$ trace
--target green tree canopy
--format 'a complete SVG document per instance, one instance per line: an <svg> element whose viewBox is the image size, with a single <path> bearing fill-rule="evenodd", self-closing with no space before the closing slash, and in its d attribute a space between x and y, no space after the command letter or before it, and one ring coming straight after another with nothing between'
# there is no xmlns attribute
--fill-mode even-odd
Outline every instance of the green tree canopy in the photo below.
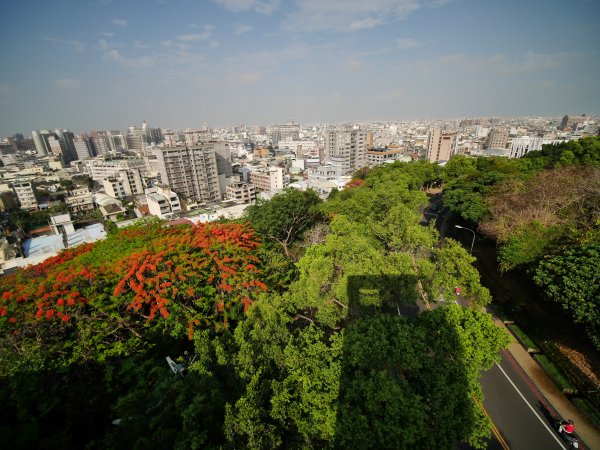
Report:
<svg viewBox="0 0 600 450"><path fill-rule="evenodd" d="M592 342L600 349L600 286L598 282L600 278L600 244L595 243L570 248L559 254L545 258L541 261L535 272L534 281L542 289L546 298L559 304L573 316L575 322L583 324Z"/></svg>
<svg viewBox="0 0 600 450"><path fill-rule="evenodd" d="M319 212L317 206L322 202L314 190L301 191L293 189L286 189L281 193L276 195L269 201L259 200L247 209L247 218L253 225L257 232L267 239L280 244L287 256L289 256L290 245L319 219Z"/></svg>

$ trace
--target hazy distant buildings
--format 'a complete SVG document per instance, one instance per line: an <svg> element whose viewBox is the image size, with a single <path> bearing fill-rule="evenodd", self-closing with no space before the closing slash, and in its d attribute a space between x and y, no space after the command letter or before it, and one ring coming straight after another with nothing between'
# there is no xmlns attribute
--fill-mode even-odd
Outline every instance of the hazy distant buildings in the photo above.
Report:
<svg viewBox="0 0 600 450"><path fill-rule="evenodd" d="M430 132L427 153L427 159L432 162L448 161L454 152L456 147L457 133L453 132L443 131L439 128L435 128Z"/></svg>
<svg viewBox="0 0 600 450"><path fill-rule="evenodd" d="M58 136L50 131L48 130L42 130L38 131L34 130L32 132L32 137L35 147L36 151L39 156L44 156L51 152L49 139L52 138L58 140Z"/></svg>
<svg viewBox="0 0 600 450"><path fill-rule="evenodd" d="M196 146L202 143L210 141L211 136L209 130L190 129L186 129L183 133L185 142L186 145L190 147Z"/></svg>
<svg viewBox="0 0 600 450"><path fill-rule="evenodd" d="M50 153L51 153L56 156L63 157L63 161L65 156L63 153L63 149L60 142L57 138L53 136L49 136L48 138L48 142L50 149Z"/></svg>
<svg viewBox="0 0 600 450"><path fill-rule="evenodd" d="M579 125L584 123L587 119L586 115L584 114L580 116L573 116L565 115L562 119L560 127L561 131L576 131L578 126Z"/></svg>
<svg viewBox="0 0 600 450"><path fill-rule="evenodd" d="M125 137L126 143L126 148L130 150L135 152L142 153L147 143L145 134L142 130L135 128L131 127L128 133Z"/></svg>
<svg viewBox="0 0 600 450"><path fill-rule="evenodd" d="M111 148L110 147L110 143L107 135L103 132L94 132L90 140L91 148L93 155L96 156L104 155L110 152Z"/></svg>
<svg viewBox="0 0 600 450"><path fill-rule="evenodd" d="M111 151L115 152L124 150L128 149L126 136L117 130L112 130L107 133L107 137L109 145Z"/></svg>
<svg viewBox="0 0 600 450"><path fill-rule="evenodd" d="M179 138L178 134L173 131L167 131L163 133L163 142L166 147L175 147Z"/></svg>
<svg viewBox="0 0 600 450"><path fill-rule="evenodd" d="M489 148L505 149L507 147L509 135L509 130L504 127L496 127L492 128L488 135L486 147Z"/></svg>
<svg viewBox="0 0 600 450"><path fill-rule="evenodd" d="M273 147L278 146L279 142L284 139L289 137L293 140L299 140L300 124L293 122L289 122L281 125L273 125L271 128L271 138Z"/></svg>
<svg viewBox="0 0 600 450"><path fill-rule="evenodd" d="M218 202L221 198L218 179L216 156L214 149L210 147L199 146L190 148L186 147L164 148L157 148L156 153L159 171L162 183L167 185L174 191L179 194L201 203Z"/></svg>
<svg viewBox="0 0 600 450"><path fill-rule="evenodd" d="M297 158L312 157L318 157L318 147L316 141L306 140L294 140L289 136L284 138L279 141L278 146L281 151L286 149L291 151L295 154Z"/></svg>

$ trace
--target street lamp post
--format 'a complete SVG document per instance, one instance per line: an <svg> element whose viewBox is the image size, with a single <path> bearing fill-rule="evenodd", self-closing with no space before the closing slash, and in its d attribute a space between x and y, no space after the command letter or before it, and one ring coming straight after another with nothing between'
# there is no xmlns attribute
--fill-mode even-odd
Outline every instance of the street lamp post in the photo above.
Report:
<svg viewBox="0 0 600 450"><path fill-rule="evenodd" d="M473 233L473 238L471 246L470 253L472 254L475 238L475 233L472 229L458 225L455 225L455 228L464 229L465 229Z"/></svg>

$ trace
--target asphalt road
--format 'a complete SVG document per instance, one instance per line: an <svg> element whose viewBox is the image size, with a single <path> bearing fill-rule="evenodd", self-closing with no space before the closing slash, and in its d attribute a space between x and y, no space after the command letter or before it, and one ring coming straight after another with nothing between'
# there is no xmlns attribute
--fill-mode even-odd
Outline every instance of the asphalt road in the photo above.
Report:
<svg viewBox="0 0 600 450"><path fill-rule="evenodd" d="M537 391L512 357L506 350L501 353L501 362L483 374L481 380L485 398L484 406L495 427L494 434L499 433L501 438L495 436L488 449L535 450L553 450L566 449L567 445L553 429L552 415L546 406L547 402Z"/></svg>

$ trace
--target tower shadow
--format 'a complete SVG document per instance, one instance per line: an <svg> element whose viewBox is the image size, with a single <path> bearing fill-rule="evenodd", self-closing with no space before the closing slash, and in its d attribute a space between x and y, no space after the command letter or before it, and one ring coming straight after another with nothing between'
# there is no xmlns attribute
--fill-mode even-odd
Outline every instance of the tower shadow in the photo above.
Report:
<svg viewBox="0 0 600 450"><path fill-rule="evenodd" d="M432 449L453 448L470 433L475 416L479 414L472 399L463 361L464 357L456 327L448 318L446 307L430 311L422 311L417 302L416 280L414 276L384 276L351 276L348 281L349 313L345 325L342 362L334 444L337 449Z"/></svg>

